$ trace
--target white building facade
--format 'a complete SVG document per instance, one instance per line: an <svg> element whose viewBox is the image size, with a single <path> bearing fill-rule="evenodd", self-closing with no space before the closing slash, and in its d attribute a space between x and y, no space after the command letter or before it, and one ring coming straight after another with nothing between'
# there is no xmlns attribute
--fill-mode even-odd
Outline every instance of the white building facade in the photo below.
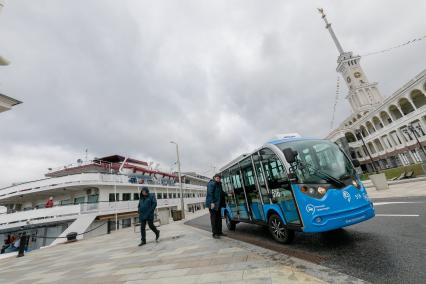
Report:
<svg viewBox="0 0 426 284"><path fill-rule="evenodd" d="M339 144L352 158L360 161L363 171L373 172L375 169L379 170L417 163L426 163L426 70L424 70L387 98L381 95L376 83L370 83L360 64L361 57L349 52L344 52L322 10L320 11L339 53L337 71L341 74L348 87L349 91L346 97L352 107L352 114L348 117L335 129L328 134L326 138Z"/></svg>

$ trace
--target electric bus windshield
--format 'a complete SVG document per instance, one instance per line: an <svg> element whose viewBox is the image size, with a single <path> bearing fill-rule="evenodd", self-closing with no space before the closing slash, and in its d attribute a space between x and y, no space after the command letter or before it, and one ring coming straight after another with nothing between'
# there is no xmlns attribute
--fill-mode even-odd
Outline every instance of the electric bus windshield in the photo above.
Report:
<svg viewBox="0 0 426 284"><path fill-rule="evenodd" d="M282 150L286 148L291 148L297 151L297 165L294 169L294 172L297 176L298 182L308 184L332 183L338 186L344 186L344 180L354 177L356 173L351 163L347 157L337 145L327 140L298 140L300 141L295 141L278 144L277 146Z"/></svg>

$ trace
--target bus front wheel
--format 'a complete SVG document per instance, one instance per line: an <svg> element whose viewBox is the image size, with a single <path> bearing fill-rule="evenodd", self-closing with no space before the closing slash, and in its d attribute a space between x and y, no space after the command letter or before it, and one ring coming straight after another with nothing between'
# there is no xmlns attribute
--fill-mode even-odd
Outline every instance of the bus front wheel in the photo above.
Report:
<svg viewBox="0 0 426 284"><path fill-rule="evenodd" d="M231 219L228 213L225 214L226 225L228 229L228 230L233 231L235 231L236 227L236 222L231 220Z"/></svg>
<svg viewBox="0 0 426 284"><path fill-rule="evenodd" d="M280 217L280 216L274 213L269 218L268 224L269 230L275 240L280 243L287 244L292 242L294 238L294 231L287 229Z"/></svg>

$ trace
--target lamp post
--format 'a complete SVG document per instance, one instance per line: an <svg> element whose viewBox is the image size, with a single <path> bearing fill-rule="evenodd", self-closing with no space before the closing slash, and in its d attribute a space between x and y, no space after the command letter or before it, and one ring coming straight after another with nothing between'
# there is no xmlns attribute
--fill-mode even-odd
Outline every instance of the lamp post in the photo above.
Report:
<svg viewBox="0 0 426 284"><path fill-rule="evenodd" d="M181 169L179 153L179 147L177 143L173 141L171 141L169 142L176 145L177 167L178 167L178 175L180 190L181 209L182 211L182 218L185 219L185 211L184 204L183 189L181 177Z"/></svg>
<svg viewBox="0 0 426 284"><path fill-rule="evenodd" d="M355 132L358 137L360 137L364 147L365 152L367 153L371 161L373 168L377 175L378 173L378 171L374 163L374 161L367 147L363 138L362 132L361 132L358 128Z"/></svg>
<svg viewBox="0 0 426 284"><path fill-rule="evenodd" d="M426 152L425 150L418 139L418 135L417 131L412 125L408 125L407 128L411 131L415 138L419 147L422 151L424 155L425 159L426 157ZM405 132L408 134L408 131Z"/></svg>

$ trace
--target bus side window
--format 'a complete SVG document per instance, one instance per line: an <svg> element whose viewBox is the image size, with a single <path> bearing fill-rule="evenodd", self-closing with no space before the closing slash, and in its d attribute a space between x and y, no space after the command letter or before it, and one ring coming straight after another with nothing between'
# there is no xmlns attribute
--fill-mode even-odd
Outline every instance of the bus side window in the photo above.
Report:
<svg viewBox="0 0 426 284"><path fill-rule="evenodd" d="M260 202L255 184L254 175L253 169L250 156L244 160L240 162L240 164L242 171L244 186L247 196L249 203L251 203L253 199L254 200L258 200L255 202Z"/></svg>
<svg viewBox="0 0 426 284"><path fill-rule="evenodd" d="M262 162L269 188L274 198L279 198L283 195L288 195L282 191L286 190L290 190L290 186L287 174L284 166L279 159L272 150L268 149L263 149L259 152L262 158Z"/></svg>
<svg viewBox="0 0 426 284"><path fill-rule="evenodd" d="M240 218L247 219L249 218L246 202L240 174L240 169L238 164L234 166L228 171L230 171L231 183L234 191L235 199L238 210L238 211Z"/></svg>
<svg viewBox="0 0 426 284"><path fill-rule="evenodd" d="M263 171L262 166L259 155L258 154L254 154L253 156L253 160L255 168L256 174L261 195L264 204L269 204L270 202L269 193L266 187L266 184Z"/></svg>

